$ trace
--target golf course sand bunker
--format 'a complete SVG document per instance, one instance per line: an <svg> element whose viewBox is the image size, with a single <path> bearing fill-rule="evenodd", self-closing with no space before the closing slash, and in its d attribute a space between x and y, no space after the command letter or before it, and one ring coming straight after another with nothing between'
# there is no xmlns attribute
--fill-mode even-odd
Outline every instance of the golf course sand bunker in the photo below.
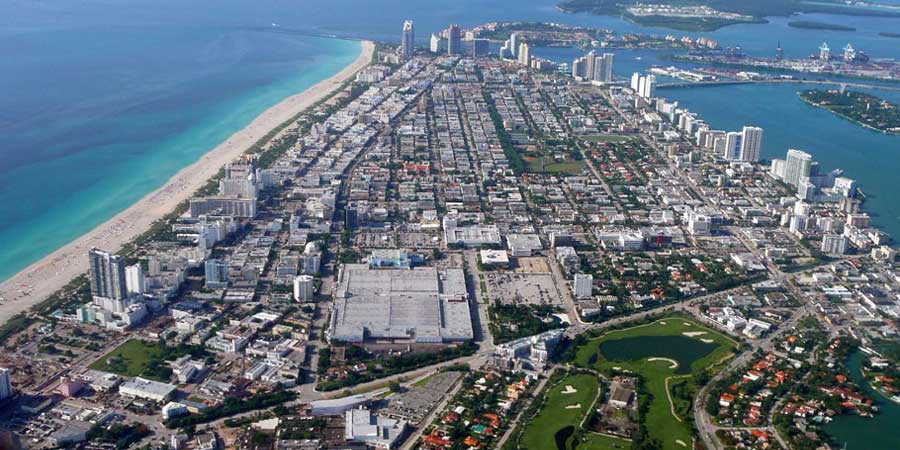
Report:
<svg viewBox="0 0 900 450"><path fill-rule="evenodd" d="M697 331L693 332L682 332L683 335L690 337L695 337L704 335L707 333L704 331Z"/></svg>
<svg viewBox="0 0 900 450"><path fill-rule="evenodd" d="M673 359L669 358L661 357L651 357L646 360L649 362L660 361L664 361L670 363L669 367L670 369L674 369L678 368L679 365L677 361Z"/></svg>
<svg viewBox="0 0 900 450"><path fill-rule="evenodd" d="M581 407L581 403L576 403L578 404L570 405L566 406L566 409L580 409Z"/></svg>
<svg viewBox="0 0 900 450"><path fill-rule="evenodd" d="M680 440L676 440L675 443L683 447L687 447L687 445L684 441Z"/></svg>
<svg viewBox="0 0 900 450"><path fill-rule="evenodd" d="M566 385L564 389L560 392L563 394L571 394L579 392L570 385Z"/></svg>
<svg viewBox="0 0 900 450"><path fill-rule="evenodd" d="M620 361L645 361L650 357L668 358L678 362L678 367L675 371L677 375L690 373L691 365L697 360L711 353L717 348L719 344L702 342L698 339L685 336L679 334L675 335L661 336L635 336L603 341L597 347L601 357L614 364Z"/></svg>

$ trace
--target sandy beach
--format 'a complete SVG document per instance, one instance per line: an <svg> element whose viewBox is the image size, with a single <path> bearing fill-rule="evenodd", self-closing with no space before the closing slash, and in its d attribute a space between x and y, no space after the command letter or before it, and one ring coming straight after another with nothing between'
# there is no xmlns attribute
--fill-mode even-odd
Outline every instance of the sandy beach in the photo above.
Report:
<svg viewBox="0 0 900 450"><path fill-rule="evenodd" d="M375 46L371 41L361 41L361 54L355 61L338 73L301 93L289 97L260 114L250 124L204 155L196 162L182 169L161 187L106 222L21 271L0 285L0 323L40 302L88 269L87 251L93 246L114 252L149 228L152 223L173 210L182 202L189 198L226 164L241 155L263 136L328 95L370 62Z"/></svg>

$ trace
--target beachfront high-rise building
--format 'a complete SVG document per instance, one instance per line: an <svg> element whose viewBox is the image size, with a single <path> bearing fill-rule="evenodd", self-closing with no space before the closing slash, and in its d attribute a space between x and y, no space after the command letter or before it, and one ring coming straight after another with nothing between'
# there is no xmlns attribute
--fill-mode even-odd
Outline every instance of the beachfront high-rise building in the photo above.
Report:
<svg viewBox="0 0 900 450"><path fill-rule="evenodd" d="M583 57L585 62L585 69L584 78L590 80L592 79L595 70L596 60L596 52L592 50L588 54Z"/></svg>
<svg viewBox="0 0 900 450"><path fill-rule="evenodd" d="M743 137L742 132L727 132L725 138L725 148L722 157L730 161L736 160L740 159Z"/></svg>
<svg viewBox="0 0 900 450"><path fill-rule="evenodd" d="M13 394L9 373L9 369L5 368L0 368L0 400L3 400L12 396Z"/></svg>
<svg viewBox="0 0 900 450"><path fill-rule="evenodd" d="M405 56L410 56L413 54L415 46L415 41L414 24L412 20L405 20L403 24L402 34L401 49L401 53Z"/></svg>
<svg viewBox="0 0 900 450"><path fill-rule="evenodd" d="M127 289L124 259L120 256L94 248L89 251L89 273L91 292L93 297L106 299L121 300L127 298Z"/></svg>
<svg viewBox="0 0 900 450"><path fill-rule="evenodd" d="M822 241L820 249L823 253L831 255L842 255L846 253L849 239L845 236L839 235L826 234L822 239Z"/></svg>
<svg viewBox="0 0 900 450"><path fill-rule="evenodd" d="M742 132L742 142L740 152L740 160L743 161L756 162L760 160L760 155L763 136L763 129L758 127L748 126L744 126Z"/></svg>
<svg viewBox="0 0 900 450"><path fill-rule="evenodd" d="M531 58L529 45L523 41L518 48L518 54L517 58L519 63L526 66L530 66Z"/></svg>
<svg viewBox="0 0 900 450"><path fill-rule="evenodd" d="M787 153L787 157L784 164L784 182L796 188L804 177L809 177L813 162L810 154L800 150L793 149L789 149Z"/></svg>
<svg viewBox="0 0 900 450"><path fill-rule="evenodd" d="M573 60L572 67L572 75L574 78L581 79L585 78L586 70L586 60L584 57Z"/></svg>
<svg viewBox="0 0 900 450"><path fill-rule="evenodd" d="M601 56L596 55L595 51L591 51L583 57L575 59L572 64L573 70L572 72L573 76L579 79L589 81L608 82L612 81L612 77L613 59L614 55L610 53L606 53Z"/></svg>
<svg viewBox="0 0 900 450"><path fill-rule="evenodd" d="M604 53L601 58L602 58L601 70L597 74L597 81L606 82L613 82L613 70L614 54L610 53Z"/></svg>
<svg viewBox="0 0 900 450"><path fill-rule="evenodd" d="M655 94L656 78L654 75L640 76L637 72L632 76L631 85L637 95L646 99L651 99Z"/></svg>
<svg viewBox="0 0 900 450"><path fill-rule="evenodd" d="M126 275L126 289L129 294L142 294L146 292L146 279L141 265L137 264L126 267L125 271Z"/></svg>
<svg viewBox="0 0 900 450"><path fill-rule="evenodd" d="M654 97L655 93L656 79L655 75L648 75L645 82L643 91L642 92L642 96L647 99L650 99Z"/></svg>
<svg viewBox="0 0 900 450"><path fill-rule="evenodd" d="M447 53L450 55L455 55L461 53L461 30L457 24L453 24L448 28L447 32L448 36L447 49Z"/></svg>

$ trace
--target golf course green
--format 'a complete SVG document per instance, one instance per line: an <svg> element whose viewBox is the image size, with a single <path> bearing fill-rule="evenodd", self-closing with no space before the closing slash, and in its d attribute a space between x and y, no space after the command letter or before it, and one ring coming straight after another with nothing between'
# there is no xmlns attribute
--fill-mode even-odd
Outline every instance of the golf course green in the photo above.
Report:
<svg viewBox="0 0 900 450"><path fill-rule="evenodd" d="M537 416L527 423L519 445L520 449L539 450L567 450L574 447L572 442L577 430L590 412L599 395L600 381L596 375L587 373L575 373L564 377L546 388L541 409ZM628 441L588 433L588 441L594 438L608 442L617 442L628 448ZM605 447L591 447L588 442L580 442L577 449L592 448L607 448Z"/></svg>
<svg viewBox="0 0 900 450"><path fill-rule="evenodd" d="M651 438L659 440L664 450L679 450L691 447L691 428L683 416L689 409L690 399L699 387L694 381L697 376L705 371L712 372L733 354L733 350L739 346L736 341L693 320L678 316L673 316L660 319L654 322L625 329L612 331L583 345L577 350L575 366L589 368L605 374L628 372L641 376L645 395L641 395L641 401L650 401L643 420ZM673 397L670 390L675 383L679 385L681 397Z"/></svg>

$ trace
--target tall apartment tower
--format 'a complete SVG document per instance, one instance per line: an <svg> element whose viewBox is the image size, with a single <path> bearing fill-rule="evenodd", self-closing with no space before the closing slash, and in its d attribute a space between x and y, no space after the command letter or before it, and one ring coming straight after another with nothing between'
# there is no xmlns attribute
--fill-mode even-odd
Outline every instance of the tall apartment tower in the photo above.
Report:
<svg viewBox="0 0 900 450"><path fill-rule="evenodd" d="M142 267L138 264L137 264L126 267L126 289L129 294L144 294L146 291L146 279Z"/></svg>
<svg viewBox="0 0 900 450"><path fill-rule="evenodd" d="M592 287L593 277L589 274L579 274L575 274L574 279L573 288L574 294L577 299L589 299L592 295Z"/></svg>
<svg viewBox="0 0 900 450"><path fill-rule="evenodd" d="M430 44L429 48L432 53L440 53L444 50L445 40L437 34L432 34L430 40Z"/></svg>
<svg viewBox="0 0 900 450"><path fill-rule="evenodd" d="M595 51L591 51L584 57L585 61L585 73L584 77L589 80L593 79L596 68L597 60Z"/></svg>
<svg viewBox="0 0 900 450"><path fill-rule="evenodd" d="M744 126L742 133L742 143L740 155L740 161L758 162L760 159L761 146L763 137L763 129L758 127L748 126Z"/></svg>
<svg viewBox="0 0 900 450"><path fill-rule="evenodd" d="M585 58L578 58L573 60L572 67L572 76L578 78L585 78L586 72L586 63Z"/></svg>
<svg viewBox="0 0 900 450"><path fill-rule="evenodd" d="M599 74L599 81L606 82L611 82L613 79L613 71L614 53L604 53L602 57L604 62L602 69Z"/></svg>
<svg viewBox="0 0 900 450"><path fill-rule="evenodd" d="M90 250L89 255L89 271L91 291L93 297L120 300L127 298L127 289L125 265L124 259L120 256L101 250L95 248Z"/></svg>
<svg viewBox="0 0 900 450"><path fill-rule="evenodd" d="M725 139L725 148L723 156L725 159L731 161L740 159L744 136L741 132L727 132Z"/></svg>
<svg viewBox="0 0 900 450"><path fill-rule="evenodd" d="M650 99L654 97L655 93L656 79L655 75L646 75L645 82L641 91L641 96L647 99Z"/></svg>
<svg viewBox="0 0 900 450"><path fill-rule="evenodd" d="M314 277L307 275L300 275L296 277L295 276L293 290L295 300L299 302L306 302L313 301L315 297L315 292Z"/></svg>
<svg viewBox="0 0 900 450"><path fill-rule="evenodd" d="M518 35L515 33L511 33L509 39L509 43L511 55L509 55L513 58L517 58L518 54L519 44L520 44Z"/></svg>
<svg viewBox="0 0 900 450"><path fill-rule="evenodd" d="M793 149L789 149L787 153L784 169L784 179L785 183L798 188L801 179L809 176L813 162L810 154L800 150Z"/></svg>
<svg viewBox="0 0 900 450"><path fill-rule="evenodd" d="M0 400L3 400L12 396L13 392L9 375L9 369L4 368L0 368Z"/></svg>
<svg viewBox="0 0 900 450"><path fill-rule="evenodd" d="M461 53L461 31L458 25L454 24L449 27L448 32L448 37L447 50L449 55L453 55Z"/></svg>
<svg viewBox="0 0 900 450"><path fill-rule="evenodd" d="M518 62L523 65L529 66L531 61L530 49L528 43L522 42L518 49Z"/></svg>
<svg viewBox="0 0 900 450"><path fill-rule="evenodd" d="M412 20L405 20L403 24L402 34L401 49L401 53L405 56L410 56L413 54L415 46L415 41L414 24Z"/></svg>
<svg viewBox="0 0 900 450"><path fill-rule="evenodd" d="M205 283L206 287L214 289L220 288L224 288L228 286L228 265L224 260L216 259L208 259L205 263L204 267L205 279Z"/></svg>

